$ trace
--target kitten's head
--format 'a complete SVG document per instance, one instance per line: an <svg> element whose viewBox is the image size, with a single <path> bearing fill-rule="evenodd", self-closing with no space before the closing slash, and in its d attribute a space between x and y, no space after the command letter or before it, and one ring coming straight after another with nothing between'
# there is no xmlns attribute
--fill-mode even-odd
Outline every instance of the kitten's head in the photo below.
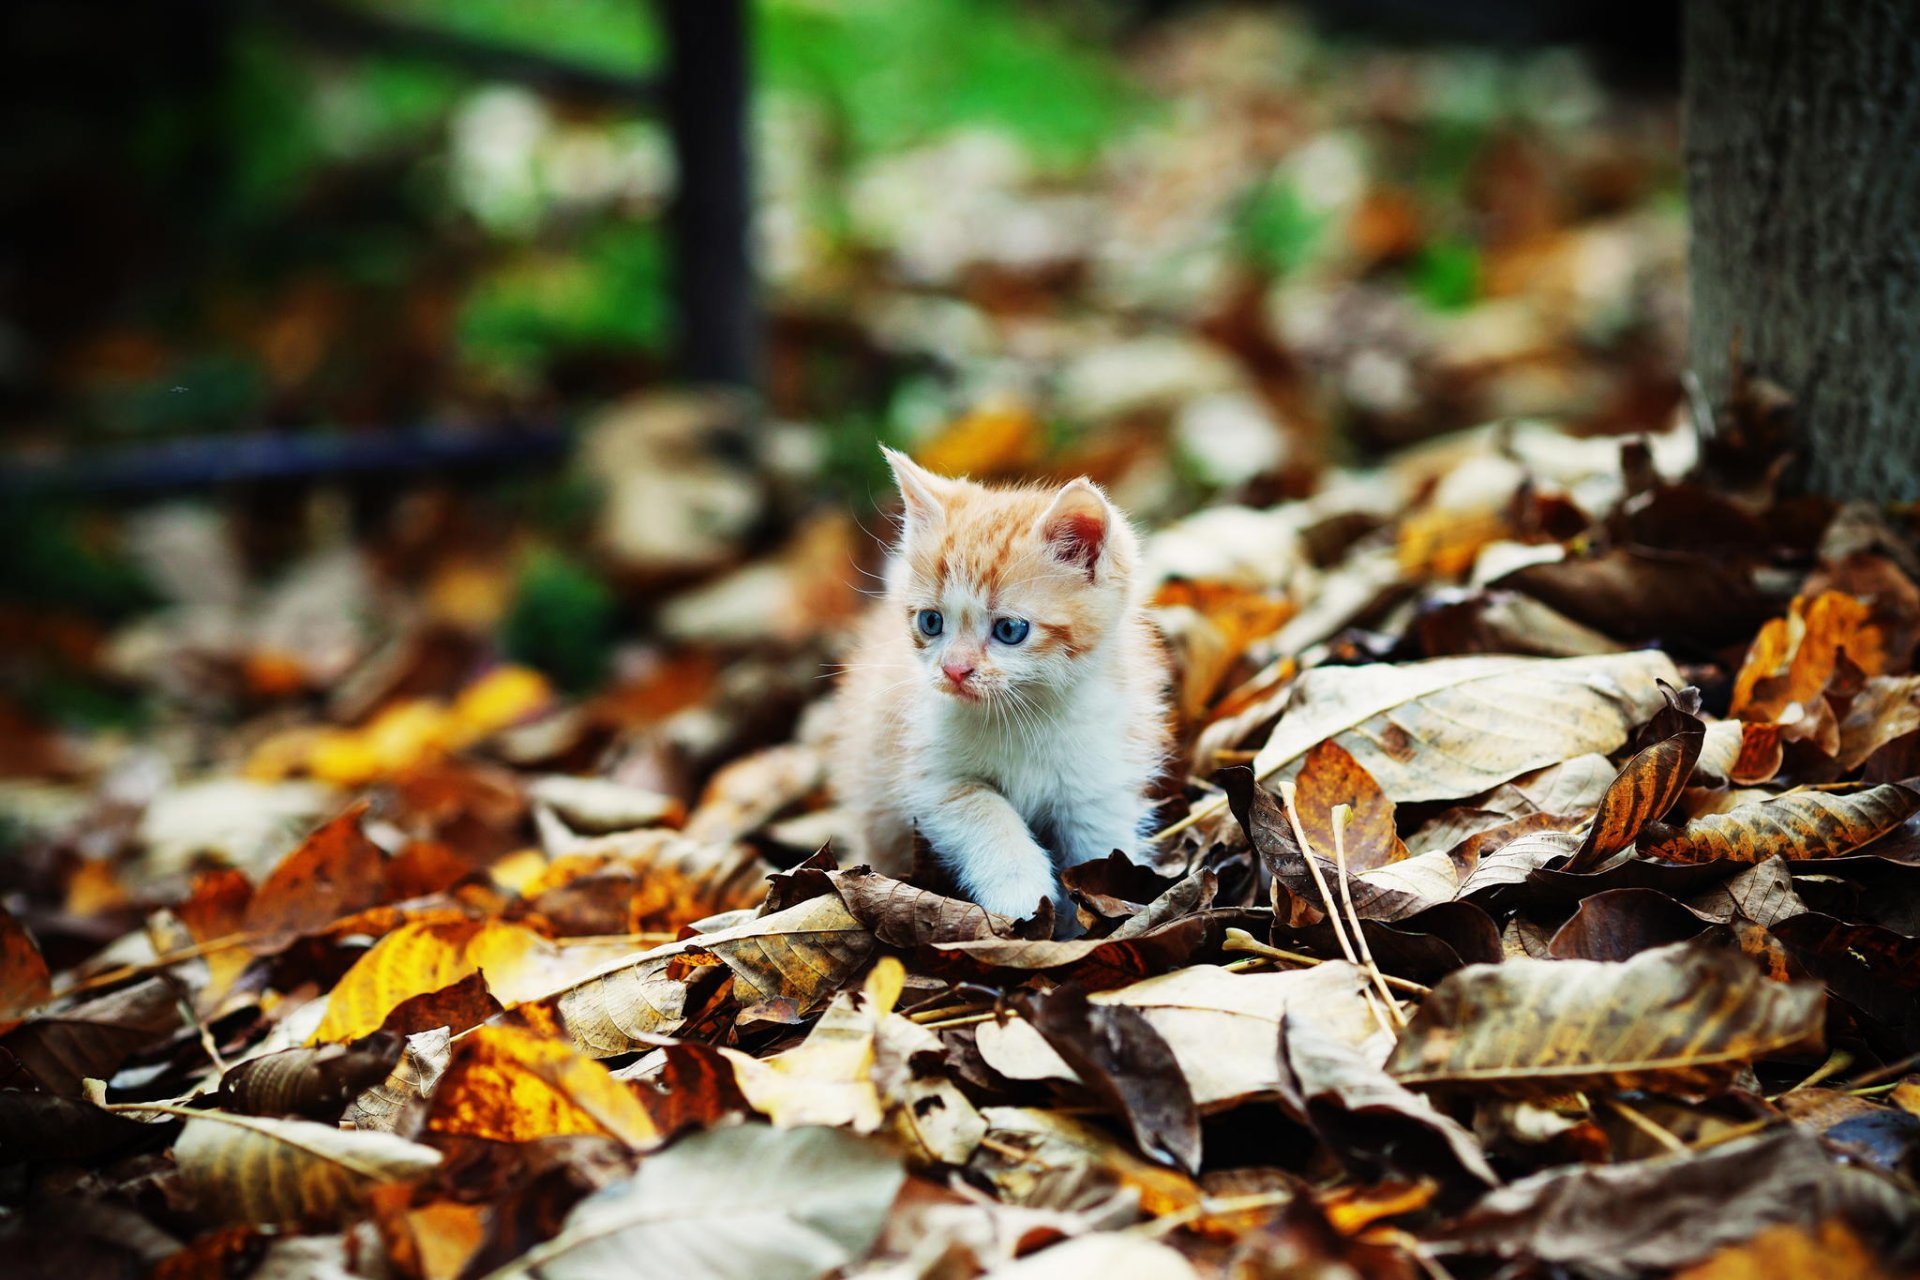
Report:
<svg viewBox="0 0 1920 1280"><path fill-rule="evenodd" d="M929 685L945 696L977 704L1018 703L1036 689L1065 687L1076 680L1130 608L1137 542L1125 519L1090 480L1078 479L1060 487L991 488L963 480L937 477L890 449L886 453L904 501L904 526L898 553L888 577L888 598L916 647Z"/></svg>

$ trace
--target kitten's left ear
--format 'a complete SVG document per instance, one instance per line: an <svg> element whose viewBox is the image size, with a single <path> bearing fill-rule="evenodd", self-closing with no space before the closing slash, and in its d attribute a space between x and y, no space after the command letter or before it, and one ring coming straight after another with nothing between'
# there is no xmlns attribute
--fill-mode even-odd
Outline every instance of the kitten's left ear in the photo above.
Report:
<svg viewBox="0 0 1920 1280"><path fill-rule="evenodd" d="M1094 579L1096 566L1108 544L1112 530L1113 513L1103 494L1084 476L1069 483L1060 489L1039 523L1040 535L1055 558L1082 569L1090 582Z"/></svg>

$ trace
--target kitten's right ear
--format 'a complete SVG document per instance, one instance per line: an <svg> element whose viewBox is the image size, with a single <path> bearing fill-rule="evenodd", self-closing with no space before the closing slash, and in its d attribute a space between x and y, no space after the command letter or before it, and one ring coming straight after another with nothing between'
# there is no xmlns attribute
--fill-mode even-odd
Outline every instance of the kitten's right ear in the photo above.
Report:
<svg viewBox="0 0 1920 1280"><path fill-rule="evenodd" d="M899 451L882 445L882 451L889 465L903 500L908 528L929 528L943 521L948 490L948 482L921 467Z"/></svg>

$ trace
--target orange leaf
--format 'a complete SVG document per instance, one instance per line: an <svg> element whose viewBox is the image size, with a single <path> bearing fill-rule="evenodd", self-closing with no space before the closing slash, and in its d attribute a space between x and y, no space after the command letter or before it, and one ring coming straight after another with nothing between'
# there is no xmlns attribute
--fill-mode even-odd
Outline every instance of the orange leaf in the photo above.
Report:
<svg viewBox="0 0 1920 1280"><path fill-rule="evenodd" d="M1806 704L1819 696L1834 677L1842 650L1853 667L1870 677L1884 671L1886 663L1884 637L1870 619L1869 605L1842 592L1826 591L1812 597L1795 597L1786 618L1769 620L1760 630L1735 680L1729 713L1747 721L1776 721L1795 703Z"/></svg>
<svg viewBox="0 0 1920 1280"><path fill-rule="evenodd" d="M252 899L245 916L246 931L260 936L254 950L266 954L283 950L293 939L321 932L336 919L369 905L378 900L383 881L382 854L359 828L366 806L364 800L316 830L280 863Z"/></svg>
<svg viewBox="0 0 1920 1280"><path fill-rule="evenodd" d="M1815 1235L1802 1226L1785 1224L1769 1227L1746 1243L1725 1248L1704 1261L1676 1274L1673 1280L1796 1280L1817 1275L1825 1280L1885 1280L1891 1276L1844 1223L1830 1219L1820 1224Z"/></svg>
<svg viewBox="0 0 1920 1280"><path fill-rule="evenodd" d="M485 1240L493 1207L486 1204L469 1204L443 1200L416 1207L409 1206L415 1188L401 1183L375 1187L368 1197L368 1204L391 1263L403 1274L416 1280L456 1280Z"/></svg>
<svg viewBox="0 0 1920 1280"><path fill-rule="evenodd" d="M52 995L49 969L34 940L25 928L0 906L0 1031L9 1030L20 1023L26 1013L47 1000Z"/></svg>
<svg viewBox="0 0 1920 1280"><path fill-rule="evenodd" d="M1589 871L1635 841L1644 825L1665 815L1680 797L1704 744L1705 728L1695 713L1700 695L1691 688L1680 696L1667 689L1668 704L1648 725L1648 735L1657 739L1629 759L1604 793L1590 829L1578 851L1563 869L1569 872Z"/></svg>
<svg viewBox="0 0 1920 1280"><path fill-rule="evenodd" d="M636 1148L654 1146L662 1136L636 1093L597 1062L580 1054L571 1044L516 1027L486 1024L456 1040L451 1061L436 1087L426 1127L431 1131L519 1143L558 1134L608 1134Z"/></svg>
<svg viewBox="0 0 1920 1280"><path fill-rule="evenodd" d="M1754 864L1774 855L1797 861L1843 856L1893 830L1920 809L1920 794L1897 784L1885 784L1850 794L1798 791L1734 807L1727 812L1698 817L1677 828L1650 825L1638 846L1644 856L1684 862L1733 861Z"/></svg>
<svg viewBox="0 0 1920 1280"><path fill-rule="evenodd" d="M1394 824L1395 806L1369 772L1331 738L1310 750L1295 781L1295 808L1304 831L1318 853L1331 860L1335 852L1331 810L1342 803L1352 807L1344 838L1349 870L1357 873L1406 859L1407 850Z"/></svg>
<svg viewBox="0 0 1920 1280"><path fill-rule="evenodd" d="M253 888L246 876L235 868L217 868L196 873L188 899L173 909L196 943L204 946L243 933ZM226 992L252 962L253 954L240 944L210 949L204 957L209 968L209 983L201 998L210 1005Z"/></svg>

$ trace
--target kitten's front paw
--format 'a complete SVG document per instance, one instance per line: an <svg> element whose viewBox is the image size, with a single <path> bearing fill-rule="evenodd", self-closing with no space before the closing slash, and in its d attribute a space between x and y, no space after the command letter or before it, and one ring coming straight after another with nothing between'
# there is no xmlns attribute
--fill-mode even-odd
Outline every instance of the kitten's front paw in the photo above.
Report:
<svg viewBox="0 0 1920 1280"><path fill-rule="evenodd" d="M1019 920L1030 920L1040 911L1042 902L1052 903L1058 888L1050 876L1014 878L988 885L977 886L972 896L973 900L989 912Z"/></svg>

